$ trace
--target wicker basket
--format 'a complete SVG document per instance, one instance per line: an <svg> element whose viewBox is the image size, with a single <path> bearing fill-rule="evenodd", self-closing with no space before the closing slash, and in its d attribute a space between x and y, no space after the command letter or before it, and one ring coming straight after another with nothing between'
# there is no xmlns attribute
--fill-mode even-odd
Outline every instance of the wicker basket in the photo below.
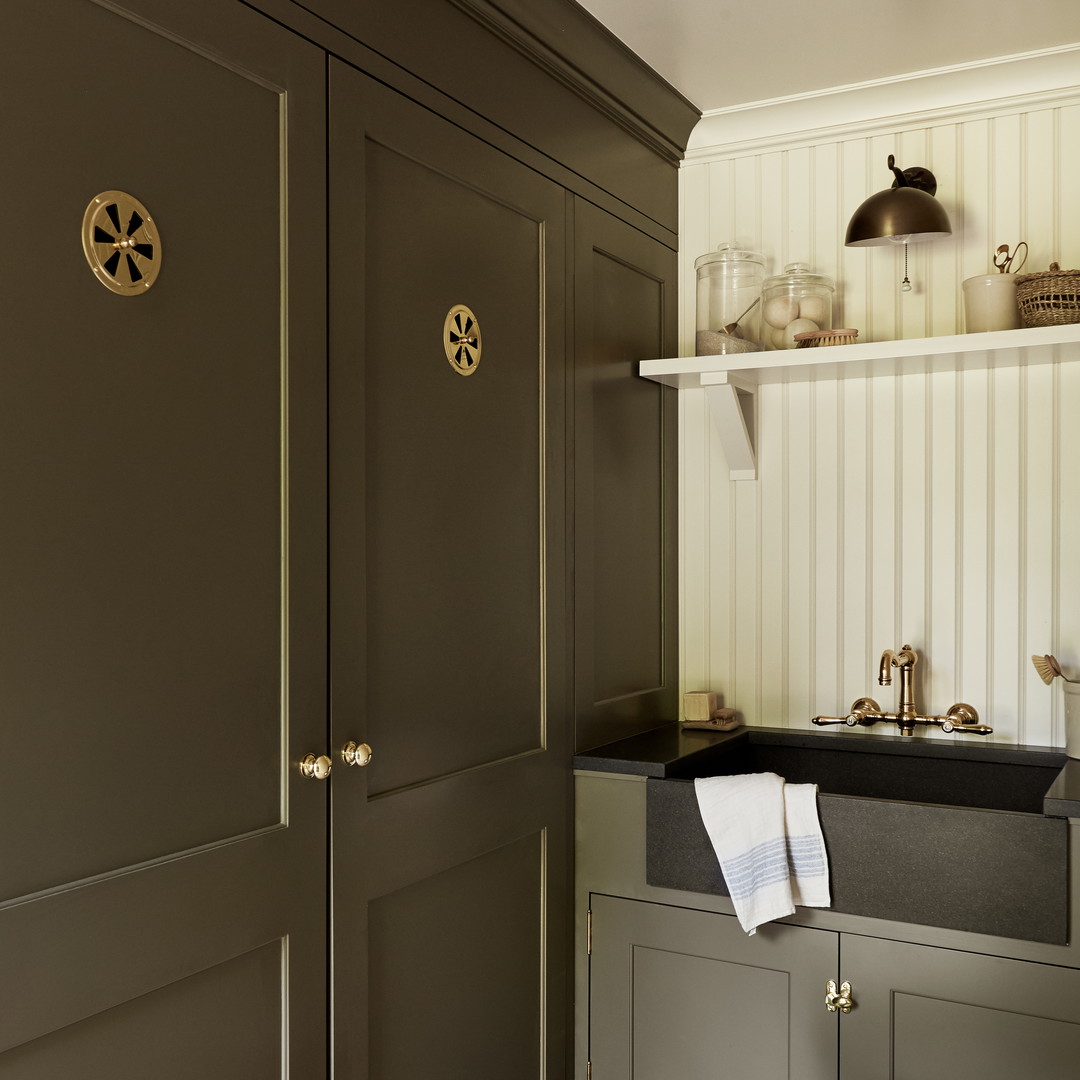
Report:
<svg viewBox="0 0 1080 1080"><path fill-rule="evenodd" d="M1080 322L1080 270L1061 271L1057 263L1051 263L1047 272L1016 275L1017 300L1023 327L1055 326Z"/></svg>
<svg viewBox="0 0 1080 1080"><path fill-rule="evenodd" d="M858 336L858 329L834 329L829 330L805 332L794 335L797 348L803 348L855 344Z"/></svg>

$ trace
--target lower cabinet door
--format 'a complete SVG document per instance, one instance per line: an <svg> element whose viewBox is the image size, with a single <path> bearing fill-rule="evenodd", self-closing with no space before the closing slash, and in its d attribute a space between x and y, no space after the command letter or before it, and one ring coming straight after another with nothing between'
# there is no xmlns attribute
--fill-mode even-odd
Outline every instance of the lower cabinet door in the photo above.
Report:
<svg viewBox="0 0 1080 1080"><path fill-rule="evenodd" d="M592 899L592 949L590 965L590 1053L593 1080L714 1080L719 1076L742 1080L835 1080L837 1075L838 1015L825 1009L825 983L837 969L837 934L787 925L768 925L748 938L735 917L595 894Z"/></svg>
<svg viewBox="0 0 1080 1080"><path fill-rule="evenodd" d="M981 1080L1015 1080L1024 1076L1041 1080L1075 1080L1080 1064L1080 971L1047 965L843 934L841 941L841 972L851 984L856 1007L840 1024L841 1077L862 1080L954 1080L958 1077L977 1077Z"/></svg>

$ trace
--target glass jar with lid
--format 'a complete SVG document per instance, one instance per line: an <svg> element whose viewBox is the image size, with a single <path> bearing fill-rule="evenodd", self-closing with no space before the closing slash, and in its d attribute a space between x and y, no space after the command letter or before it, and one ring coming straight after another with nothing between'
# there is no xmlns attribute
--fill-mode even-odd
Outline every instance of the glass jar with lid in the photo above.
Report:
<svg viewBox="0 0 1080 1080"><path fill-rule="evenodd" d="M810 272L807 263L796 262L786 265L783 273L766 279L762 290L762 336L765 349L787 349L796 347L795 334L832 329L832 303L834 291L833 281L828 277Z"/></svg>
<svg viewBox="0 0 1080 1080"><path fill-rule="evenodd" d="M760 331L760 301L764 270L764 258L762 254L744 249L729 242L695 260L697 290L696 299L696 356L761 350Z"/></svg>

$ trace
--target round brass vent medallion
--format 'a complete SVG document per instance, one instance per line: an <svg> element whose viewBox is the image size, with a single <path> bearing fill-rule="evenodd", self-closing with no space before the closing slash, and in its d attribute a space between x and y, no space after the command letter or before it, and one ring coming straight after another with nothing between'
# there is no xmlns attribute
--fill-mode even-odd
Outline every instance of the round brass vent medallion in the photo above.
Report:
<svg viewBox="0 0 1080 1080"><path fill-rule="evenodd" d="M449 362L456 372L464 376L472 375L479 363L481 354L481 335L478 321L472 311L466 305L455 305L448 313L444 322L444 349Z"/></svg>
<svg viewBox="0 0 1080 1080"><path fill-rule="evenodd" d="M154 284L160 271L162 252L157 229L146 207L137 199L123 191L109 190L95 196L87 207L83 218L82 243L85 256L97 279L112 292L126 296L141 295Z"/></svg>

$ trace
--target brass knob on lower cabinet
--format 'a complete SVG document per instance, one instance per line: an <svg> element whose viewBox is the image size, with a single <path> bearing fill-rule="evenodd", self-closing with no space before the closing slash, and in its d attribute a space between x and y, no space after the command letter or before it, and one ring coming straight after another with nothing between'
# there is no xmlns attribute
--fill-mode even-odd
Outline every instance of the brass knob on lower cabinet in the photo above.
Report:
<svg viewBox="0 0 1080 1080"><path fill-rule="evenodd" d="M342 760L349 766L366 767L371 761L373 754L372 748L366 743L358 743L351 740L344 745L341 751Z"/></svg>
<svg viewBox="0 0 1080 1080"><path fill-rule="evenodd" d="M843 1013L849 1013L854 1006L851 984L846 981L841 984L838 994L835 981L829 980L827 984L827 989L825 1000L827 1010L831 1012L839 1011Z"/></svg>
<svg viewBox="0 0 1080 1080"><path fill-rule="evenodd" d="M325 755L316 755L309 753L299 762L299 768L303 776L310 779L325 780L329 777L332 765L331 758Z"/></svg>

